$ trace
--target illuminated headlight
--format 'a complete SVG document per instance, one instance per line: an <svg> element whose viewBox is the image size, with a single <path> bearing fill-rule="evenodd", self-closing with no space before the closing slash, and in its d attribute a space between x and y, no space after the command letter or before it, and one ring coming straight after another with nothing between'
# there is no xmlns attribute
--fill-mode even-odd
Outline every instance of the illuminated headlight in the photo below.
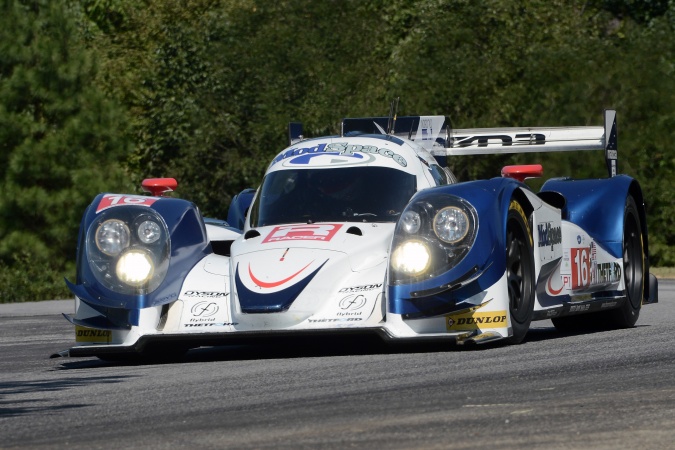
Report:
<svg viewBox="0 0 675 450"><path fill-rule="evenodd" d="M151 279L154 272L154 265L151 256L145 251L132 249L122 255L118 260L116 267L116 275L121 281L131 286L141 286L146 283Z"/></svg>
<svg viewBox="0 0 675 450"><path fill-rule="evenodd" d="M471 224L467 215L463 210L455 206L450 206L442 209L435 215L433 223L433 228L437 237L443 241L452 244L460 241L467 235Z"/></svg>
<svg viewBox="0 0 675 450"><path fill-rule="evenodd" d="M411 210L406 210L401 217L400 222L402 230L408 234L414 234L418 232L420 228L421 224L421 219L420 215L416 212Z"/></svg>
<svg viewBox="0 0 675 450"><path fill-rule="evenodd" d="M130 242L130 232L128 227L122 220L112 219L101 223L96 232L95 239L96 245L100 251L109 256L115 256L121 253L124 249L128 247Z"/></svg>
<svg viewBox="0 0 675 450"><path fill-rule="evenodd" d="M434 189L419 192L403 212L397 224L392 242L392 252L390 260L389 281L392 285L398 285L421 282L432 279L456 267L472 249L476 240L479 223L475 207L465 200L454 195L440 193Z"/></svg>
<svg viewBox="0 0 675 450"><path fill-rule="evenodd" d="M146 220L139 225L137 230L138 236L141 241L146 244L151 244L155 242L160 238L161 234L161 230L159 225L155 221Z"/></svg>
<svg viewBox="0 0 675 450"><path fill-rule="evenodd" d="M141 206L130 206L110 209L101 213L91 225L87 233L86 244L86 260L93 276L100 285L117 293L128 295L138 295L149 294L158 288L164 281L168 272L171 252L171 244L169 231L164 219L155 211Z"/></svg>
<svg viewBox="0 0 675 450"><path fill-rule="evenodd" d="M395 270L412 275L418 275L424 272L429 267L430 259L430 253L426 245L420 241L407 241L400 245L394 252L392 256L392 264Z"/></svg>

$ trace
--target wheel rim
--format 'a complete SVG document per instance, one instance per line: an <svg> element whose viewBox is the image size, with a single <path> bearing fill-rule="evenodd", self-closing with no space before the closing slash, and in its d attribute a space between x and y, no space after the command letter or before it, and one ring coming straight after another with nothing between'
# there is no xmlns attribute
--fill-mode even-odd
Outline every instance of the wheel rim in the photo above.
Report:
<svg viewBox="0 0 675 450"><path fill-rule="evenodd" d="M508 233L507 238L509 243L507 250L507 279L508 291L511 314L513 319L521 323L526 319L528 312L529 287L527 278L529 272L528 267L524 267L527 263L525 257L527 249L522 239L511 230Z"/></svg>

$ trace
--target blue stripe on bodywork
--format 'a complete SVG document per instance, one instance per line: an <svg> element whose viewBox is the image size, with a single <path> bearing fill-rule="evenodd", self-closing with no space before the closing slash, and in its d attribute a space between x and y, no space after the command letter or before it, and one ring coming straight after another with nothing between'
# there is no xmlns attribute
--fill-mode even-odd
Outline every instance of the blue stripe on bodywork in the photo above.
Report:
<svg viewBox="0 0 675 450"><path fill-rule="evenodd" d="M240 306L243 313L271 313L282 312L288 309L295 300L326 263L328 259L313 272L297 283L287 288L271 293L264 294L252 291L245 286L241 280L239 273L239 264L235 271L235 283Z"/></svg>

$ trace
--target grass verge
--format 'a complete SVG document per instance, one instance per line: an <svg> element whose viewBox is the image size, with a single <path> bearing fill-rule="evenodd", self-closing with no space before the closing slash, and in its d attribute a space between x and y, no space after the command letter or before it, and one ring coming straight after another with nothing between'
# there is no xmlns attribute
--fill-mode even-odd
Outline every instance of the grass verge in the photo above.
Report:
<svg viewBox="0 0 675 450"><path fill-rule="evenodd" d="M654 274L657 278L662 279L675 279L675 267L650 267L650 273Z"/></svg>

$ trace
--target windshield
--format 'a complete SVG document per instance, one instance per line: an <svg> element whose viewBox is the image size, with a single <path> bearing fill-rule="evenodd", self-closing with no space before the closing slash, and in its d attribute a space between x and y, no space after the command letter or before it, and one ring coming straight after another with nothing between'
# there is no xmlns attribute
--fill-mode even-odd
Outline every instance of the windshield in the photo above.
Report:
<svg viewBox="0 0 675 450"><path fill-rule="evenodd" d="M251 210L251 227L291 223L340 222L395 222L416 190L416 179L414 175L396 169L381 167L352 167L346 168L286 170L269 173L265 178Z"/></svg>

